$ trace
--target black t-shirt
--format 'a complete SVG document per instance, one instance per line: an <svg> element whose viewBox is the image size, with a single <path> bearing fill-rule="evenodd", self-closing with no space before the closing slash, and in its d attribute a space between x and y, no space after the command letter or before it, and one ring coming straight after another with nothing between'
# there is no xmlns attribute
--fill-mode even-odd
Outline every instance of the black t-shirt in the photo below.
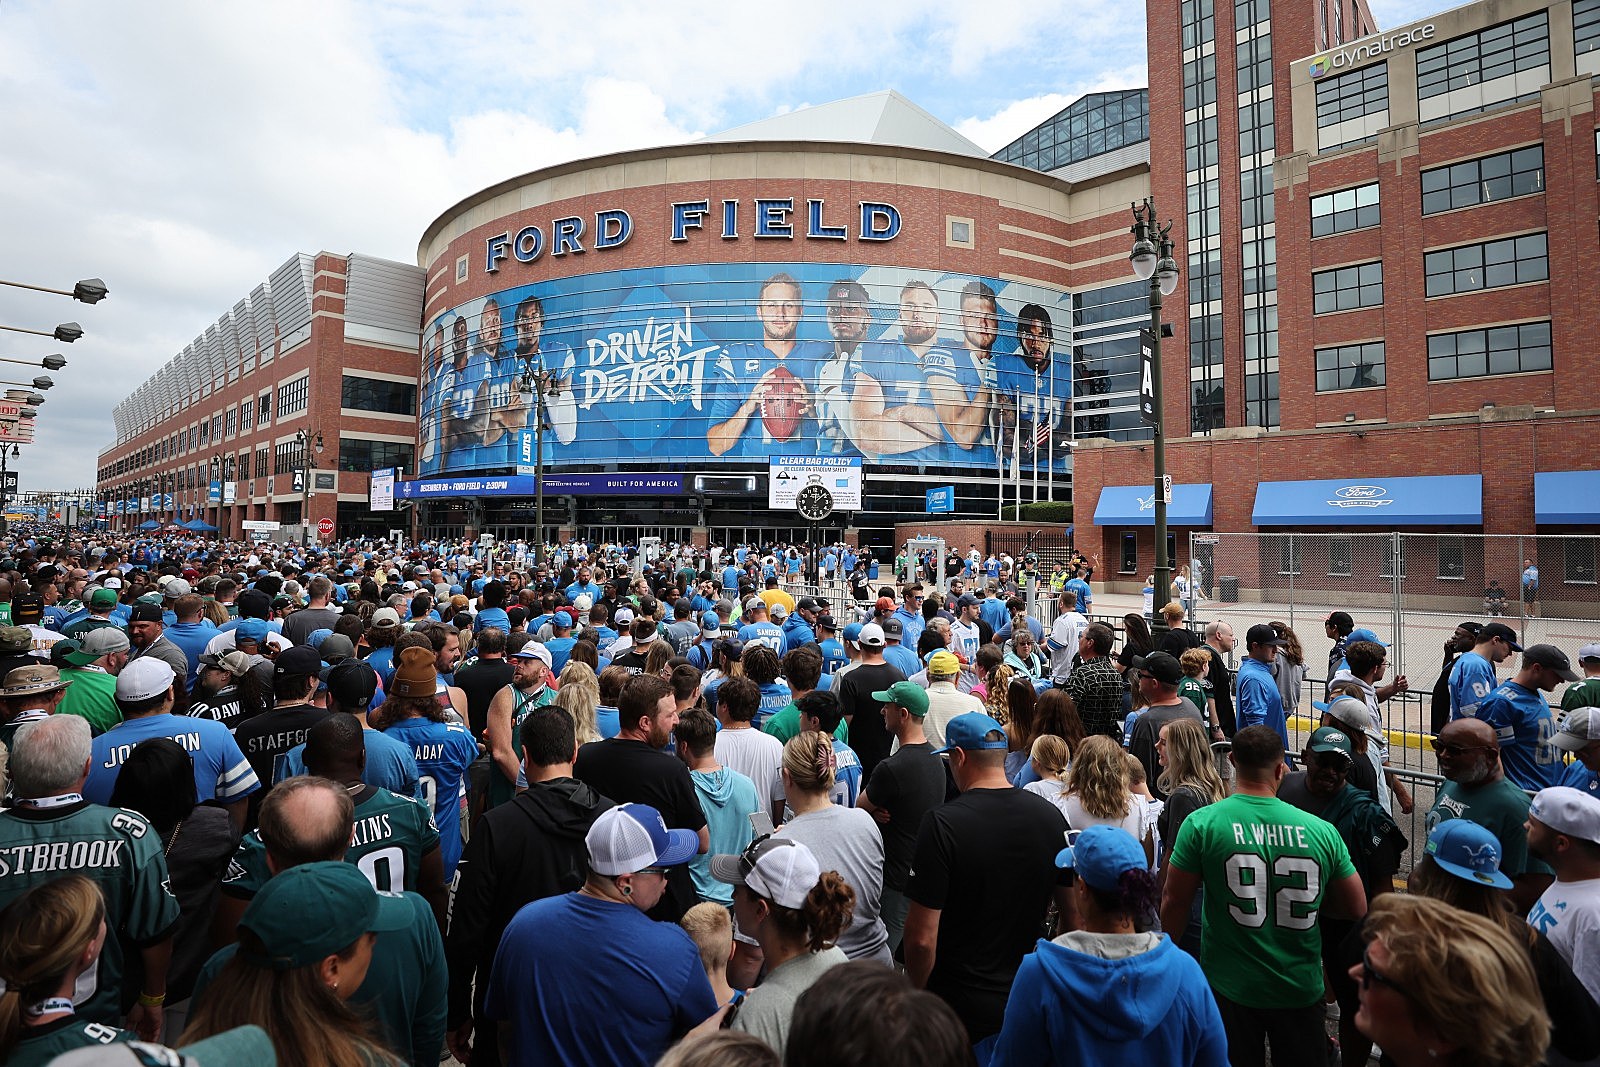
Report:
<svg viewBox="0 0 1600 1067"><path fill-rule="evenodd" d="M971 790L927 814L920 829L907 893L911 900L925 907L941 911L935 963L927 987L951 1005L974 1043L1000 1030L1011 985L1021 961L1041 935L1053 886L1068 884L1071 875L1056 868L1055 857L1065 845L1067 822L1058 806L1032 792L1008 788Z"/></svg>
<svg viewBox="0 0 1600 1067"><path fill-rule="evenodd" d="M193 698L185 713L189 716L221 722L231 730L236 730L249 716L248 711L241 704L238 686L229 685L213 693L204 693L197 685Z"/></svg>
<svg viewBox="0 0 1600 1067"><path fill-rule="evenodd" d="M582 745L574 766L574 776L603 796L621 803L644 803L657 809L668 827L696 831L706 826L706 818L699 803L689 771L682 761L641 741L618 737ZM677 922L696 900L688 865L680 865L670 869L667 893L649 915L659 921Z"/></svg>
<svg viewBox="0 0 1600 1067"><path fill-rule="evenodd" d="M486 727L488 708L495 694L512 682L512 671L511 664L503 658L481 659L454 674L454 684L464 691L467 701L469 727L474 738L481 738Z"/></svg>
<svg viewBox="0 0 1600 1067"><path fill-rule="evenodd" d="M631 648L613 661L612 665L626 668L631 675L640 675L644 672L648 657L648 651Z"/></svg>
<svg viewBox="0 0 1600 1067"><path fill-rule="evenodd" d="M889 823L880 824L884 845L883 883L885 887L903 891L906 886L920 828L927 812L942 805L945 799L946 773L943 760L934 754L932 743L926 742L902 746L897 752L880 763L874 773L867 794L874 806L886 809L890 815Z"/></svg>
<svg viewBox="0 0 1600 1067"><path fill-rule="evenodd" d="M1225 662L1223 654L1211 646L1202 644L1201 646L1209 653L1211 662L1205 683L1215 701L1218 721L1226 736L1231 738L1237 729L1233 700L1232 675Z"/></svg>
<svg viewBox="0 0 1600 1067"><path fill-rule="evenodd" d="M853 668L838 682L837 694L842 712L849 720L848 745L856 752L862 767L863 782L868 781L877 765L888 756L892 740L886 729L881 712L882 703L872 698L872 692L887 690L895 682L905 680L905 675L897 668L886 663L860 664Z"/></svg>
<svg viewBox="0 0 1600 1067"><path fill-rule="evenodd" d="M1166 652L1176 658L1180 658L1182 653L1189 649L1197 647L1203 643L1201 637L1193 631L1182 627L1167 630L1159 638L1156 646L1158 650Z"/></svg>
<svg viewBox="0 0 1600 1067"><path fill-rule="evenodd" d="M260 801L270 789L275 779L274 770L277 759L305 741L307 731L329 713L325 710L308 704L291 704L277 708L245 720L235 730L235 739L261 782L262 788L250 796L249 825L254 825Z"/></svg>

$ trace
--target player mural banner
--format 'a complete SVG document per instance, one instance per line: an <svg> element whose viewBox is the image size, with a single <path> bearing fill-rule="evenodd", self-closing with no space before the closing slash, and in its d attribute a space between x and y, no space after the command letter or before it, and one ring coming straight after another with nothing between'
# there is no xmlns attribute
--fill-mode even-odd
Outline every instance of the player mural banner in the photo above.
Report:
<svg viewBox="0 0 1600 1067"><path fill-rule="evenodd" d="M1048 287L907 268L811 263L728 263L604 272L516 287L447 310L426 326L423 345L420 474L512 469L539 402L537 389L518 390L528 372L544 377L544 456L546 464L767 462L773 456L847 456L875 463L1040 473L1070 469L1071 296Z"/></svg>

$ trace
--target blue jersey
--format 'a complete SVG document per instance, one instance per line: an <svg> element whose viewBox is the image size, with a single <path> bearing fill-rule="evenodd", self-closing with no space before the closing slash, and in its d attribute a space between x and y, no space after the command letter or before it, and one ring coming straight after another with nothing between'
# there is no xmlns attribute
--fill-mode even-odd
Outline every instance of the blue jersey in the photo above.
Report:
<svg viewBox="0 0 1600 1067"><path fill-rule="evenodd" d="M1448 684L1452 719L1476 716L1480 704L1494 691L1498 684L1493 664L1487 659L1473 651L1468 651L1460 656L1452 668Z"/></svg>
<svg viewBox="0 0 1600 1067"><path fill-rule="evenodd" d="M1049 469L1052 460L1058 470L1064 468L1069 452L1065 444L1072 436L1068 414L1072 388L1070 360L1054 359L1037 370L1018 352L997 359L1000 370L1000 389L1016 412L1016 442L1006 442L1007 463L1014 463L1021 470Z"/></svg>
<svg viewBox="0 0 1600 1067"><path fill-rule="evenodd" d="M949 379L961 385L964 379L958 370L955 357L949 348L932 347L920 357L902 342L887 342L878 349L882 356L874 360L867 371L881 386L885 411L908 406L926 408L926 414L921 416L929 426L938 424L938 417L928 385L929 378ZM953 449L945 432L943 442L893 455L894 461L910 464L935 464L947 462ZM975 380L975 376L968 375L964 378Z"/></svg>
<svg viewBox="0 0 1600 1067"><path fill-rule="evenodd" d="M780 681L760 685L761 698L757 713L751 725L759 730L767 718L783 710L792 700L792 693L788 685Z"/></svg>
<svg viewBox="0 0 1600 1067"><path fill-rule="evenodd" d="M830 676L848 663L848 657L841 642L835 638L829 638L818 643L823 657L822 673L825 677Z"/></svg>
<svg viewBox="0 0 1600 1067"><path fill-rule="evenodd" d="M140 742L156 737L174 740L191 755L198 800L231 803L256 792L261 786L257 775L239 748L231 731L219 721L158 713L124 721L93 740L89 776L82 791L86 798L96 804L109 805L114 785L125 761Z"/></svg>
<svg viewBox="0 0 1600 1067"><path fill-rule="evenodd" d="M456 724L435 722L425 718L408 718L391 725L383 732L410 746L419 774L419 787L425 801L431 805L440 835L445 883L451 882L463 848L460 817L461 800L466 796L466 771L478 754L478 747L465 727Z"/></svg>
<svg viewBox="0 0 1600 1067"><path fill-rule="evenodd" d="M1600 797L1600 774L1589 770L1582 762L1575 760L1567 766L1558 784L1572 787L1580 790L1592 796Z"/></svg>
<svg viewBox="0 0 1600 1067"><path fill-rule="evenodd" d="M362 732L366 756L361 778L365 784L384 789L399 796L425 801L420 786L417 765L408 745L380 731L366 729ZM305 745L301 744L288 751L281 764L282 772L280 779L307 774L303 758Z"/></svg>
<svg viewBox="0 0 1600 1067"><path fill-rule="evenodd" d="M741 343L728 346L715 363L716 384L712 388L712 400L708 425L715 426L727 421L749 399L756 384L764 375L780 367L785 368L810 389L814 387L816 366L828 358L828 346L819 341L797 341L788 356L780 359L762 343ZM752 414L736 443L724 454L724 458L765 458L784 449L786 442L776 440L768 433L758 410ZM808 413L802 420L796 433L789 441L809 452L818 436L816 416Z"/></svg>
<svg viewBox="0 0 1600 1067"><path fill-rule="evenodd" d="M1086 615L1089 611L1092 603L1092 592L1088 583L1081 578L1075 577L1064 582L1064 589L1072 590L1078 598L1078 610Z"/></svg>
<svg viewBox="0 0 1600 1067"><path fill-rule="evenodd" d="M1525 790L1538 790L1557 784L1564 772L1561 750L1549 742L1555 731L1555 720L1541 692L1528 689L1514 681L1508 681L1499 687L1477 707L1475 717L1490 724L1499 738L1501 759L1506 777Z"/></svg>
<svg viewBox="0 0 1600 1067"><path fill-rule="evenodd" d="M784 651L784 633L782 629L768 621L759 623L749 623L741 627L738 633L739 640L748 648L752 643L767 646L777 655L782 655Z"/></svg>

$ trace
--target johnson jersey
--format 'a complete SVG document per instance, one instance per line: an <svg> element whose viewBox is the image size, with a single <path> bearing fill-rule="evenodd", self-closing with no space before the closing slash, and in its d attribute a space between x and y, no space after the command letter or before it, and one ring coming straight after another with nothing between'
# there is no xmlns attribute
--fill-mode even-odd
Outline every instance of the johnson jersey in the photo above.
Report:
<svg viewBox="0 0 1600 1067"><path fill-rule="evenodd" d="M713 387L709 425L716 426L726 422L749 397L757 382L771 371L783 366L811 390L817 381L816 367L830 358L829 346L819 341L797 341L787 357L780 359L762 343L741 343L728 346L715 363L716 383ZM724 454L724 458L766 458L785 445L769 436L758 410L753 413L736 443ZM792 439L809 448L818 437L818 424L814 414L807 413Z"/></svg>
<svg viewBox="0 0 1600 1067"><path fill-rule="evenodd" d="M420 788L432 809L441 844L445 883L450 884L463 849L460 819L460 802L466 794L466 770L478 756L478 746L464 726L437 722L424 718L409 718L390 725L384 732L410 746L418 767Z"/></svg>
<svg viewBox="0 0 1600 1067"><path fill-rule="evenodd" d="M124 950L154 943L169 935L180 914L178 904L170 889L161 838L139 813L79 801L51 808L19 807L0 812L0 909L36 886L72 872L96 882L105 900L109 932L90 988L77 1006L77 1017L86 1021L114 1024L121 1022L120 1003Z"/></svg>
<svg viewBox="0 0 1600 1067"><path fill-rule="evenodd" d="M416 891L422 857L442 845L439 832L425 804L381 789L369 787L365 799L356 800L351 842L344 861L357 866L379 892ZM223 893L239 899L252 899L271 876L265 846L257 830L244 836L221 886Z"/></svg>
<svg viewBox="0 0 1600 1067"><path fill-rule="evenodd" d="M257 791L261 785L257 775L226 726L218 722L167 713L134 718L121 723L93 739L89 775L83 790L85 797L96 804L108 804L123 764L139 743L154 738L167 738L179 744L191 756L198 800L202 802L214 799L224 803L237 801Z"/></svg>

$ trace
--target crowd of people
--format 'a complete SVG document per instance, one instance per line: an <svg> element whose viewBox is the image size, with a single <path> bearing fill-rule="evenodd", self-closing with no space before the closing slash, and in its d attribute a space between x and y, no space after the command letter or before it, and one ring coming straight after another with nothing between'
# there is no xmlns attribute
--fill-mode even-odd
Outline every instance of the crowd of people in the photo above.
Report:
<svg viewBox="0 0 1600 1067"><path fill-rule="evenodd" d="M914 558L890 581L847 545L817 551L827 589L800 585L789 549L474 544L287 546L53 532L0 543L0 982L0 1063L28 1066L138 1041L298 1065L527 1065L1262 1064L1299 1062L1494 1065L1585 1062L1600 1050L1600 642L1576 649L1521 644L1504 623L1462 622L1445 646L1430 738L1442 776L1409 877L1400 880L1414 798L1389 765L1385 704L1410 684L1387 676L1387 644L1342 611L1324 620L1332 648L1317 692L1299 636L1277 620L1187 626L1185 603L1109 620L1091 612L1093 561L951 555L944 588L919 583ZM1564 686L1559 719L1544 696Z"/></svg>

